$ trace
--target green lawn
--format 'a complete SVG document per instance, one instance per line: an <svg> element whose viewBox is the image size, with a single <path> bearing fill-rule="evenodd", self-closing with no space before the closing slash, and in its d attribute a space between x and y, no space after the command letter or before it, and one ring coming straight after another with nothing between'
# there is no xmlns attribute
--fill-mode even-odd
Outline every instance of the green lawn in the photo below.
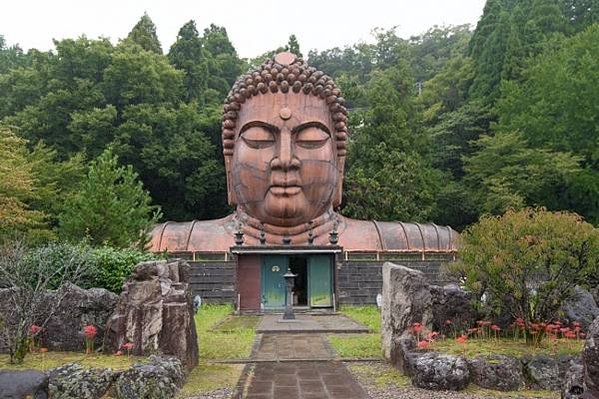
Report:
<svg viewBox="0 0 599 399"><path fill-rule="evenodd" d="M214 364L210 364L200 363L189 375L185 384L179 393L177 398L186 398L196 396L214 391L218 389L228 388L233 389L236 385L244 368L243 364L228 365Z"/></svg>
<svg viewBox="0 0 599 399"><path fill-rule="evenodd" d="M200 360L203 361L221 359L242 359L246 358L250 355L255 337L255 328L258 318L253 318L249 319L242 316L230 316L233 310L232 306L228 305L204 305L200 310L195 318L200 348Z"/></svg>
<svg viewBox="0 0 599 399"><path fill-rule="evenodd" d="M381 315L380 310L377 306L371 305L366 306L343 306L340 310L341 313L350 318L358 322L363 324L370 329L372 333L380 333L381 323Z"/></svg>
<svg viewBox="0 0 599 399"><path fill-rule="evenodd" d="M355 358L382 358L380 329L381 323L380 310L375 306L345 306L340 309L341 313L354 320L365 325L372 332L363 334L337 334L329 336L329 341L339 357L344 359Z"/></svg>
<svg viewBox="0 0 599 399"><path fill-rule="evenodd" d="M87 368L111 368L115 370L119 370L128 368L135 363L143 362L144 357L105 355L99 354L85 355L83 350L80 352L48 352L43 354L35 352L27 354L22 364L9 364L9 355L0 355L0 369L24 370L29 369L45 370L57 367L67 363L76 362Z"/></svg>

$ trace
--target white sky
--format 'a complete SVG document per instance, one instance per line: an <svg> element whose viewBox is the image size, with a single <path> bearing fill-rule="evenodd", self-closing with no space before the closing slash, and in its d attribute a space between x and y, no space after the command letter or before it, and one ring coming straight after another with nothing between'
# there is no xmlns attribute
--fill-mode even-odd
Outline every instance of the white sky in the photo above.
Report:
<svg viewBox="0 0 599 399"><path fill-rule="evenodd" d="M145 10L157 26L157 32L164 51L168 51L182 25L191 19L195 20L200 32L211 23L225 26L230 38L241 57L253 57L285 44L290 33L297 36L304 55L311 49L325 50L332 47L350 45L360 41L372 41L371 30L376 27L389 28L397 25L397 32L402 38L423 32L434 25L455 25L469 23L475 25L481 15L485 0L304 0L297 1L257 0L148 0L144 1L124 0L3 0L0 9L0 31L9 45L18 44L24 49L34 48L45 50L53 48L52 39L74 38L84 34L89 38L108 37L114 42L126 36Z"/></svg>

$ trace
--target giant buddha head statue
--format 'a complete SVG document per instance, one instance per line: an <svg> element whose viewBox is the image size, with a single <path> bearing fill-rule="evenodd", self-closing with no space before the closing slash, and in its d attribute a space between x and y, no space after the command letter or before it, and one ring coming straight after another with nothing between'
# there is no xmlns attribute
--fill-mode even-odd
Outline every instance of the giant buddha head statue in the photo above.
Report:
<svg viewBox="0 0 599 399"><path fill-rule="evenodd" d="M283 52L238 79L226 99L222 127L222 134L227 180L229 204L233 205L250 217L268 225L288 228L309 223L330 211L341 203L342 184L347 140L347 111L339 90L330 77L310 66L292 53Z"/></svg>

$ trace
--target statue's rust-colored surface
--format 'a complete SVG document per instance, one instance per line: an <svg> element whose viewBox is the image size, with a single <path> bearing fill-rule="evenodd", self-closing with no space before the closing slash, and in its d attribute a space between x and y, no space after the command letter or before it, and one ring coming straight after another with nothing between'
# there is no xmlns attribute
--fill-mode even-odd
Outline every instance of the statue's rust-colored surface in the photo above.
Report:
<svg viewBox="0 0 599 399"><path fill-rule="evenodd" d="M228 96L224 109L222 137L225 159L229 204L236 206L236 212L224 219L178 223L168 222L156 226L152 232L151 251L227 251L235 244L234 233L243 232L244 245L328 245L330 232L338 231L340 246L349 251L365 251L450 252L455 250L455 232L448 227L410 223L362 221L346 218L333 211L341 203L343 178L347 139L347 113L341 93L330 77L306 64L303 60L290 53L281 53L253 71L239 78Z"/></svg>

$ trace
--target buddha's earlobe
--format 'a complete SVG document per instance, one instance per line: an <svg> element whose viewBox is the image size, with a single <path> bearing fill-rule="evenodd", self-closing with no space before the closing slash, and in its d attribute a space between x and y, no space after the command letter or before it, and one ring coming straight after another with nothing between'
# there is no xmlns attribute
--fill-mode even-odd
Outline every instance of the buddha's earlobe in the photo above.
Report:
<svg viewBox="0 0 599 399"><path fill-rule="evenodd" d="M340 206L342 202L342 195L344 175L344 171L345 157L337 157L337 179L335 191L333 197L333 201L332 203L334 209Z"/></svg>

